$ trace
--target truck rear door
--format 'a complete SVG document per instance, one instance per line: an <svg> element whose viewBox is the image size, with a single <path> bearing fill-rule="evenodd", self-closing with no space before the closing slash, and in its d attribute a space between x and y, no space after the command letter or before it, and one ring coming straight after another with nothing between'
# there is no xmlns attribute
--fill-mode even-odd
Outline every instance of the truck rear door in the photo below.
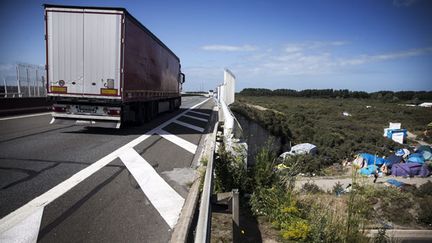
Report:
<svg viewBox="0 0 432 243"><path fill-rule="evenodd" d="M84 74L84 44L83 40L84 30L84 13L74 12L47 12L48 63L48 75L49 93L66 94L82 94L84 85L83 86Z"/></svg>
<svg viewBox="0 0 432 243"><path fill-rule="evenodd" d="M122 12L113 12L91 9L62 9L59 11L47 9L47 31L48 63L48 84L50 94L73 96L101 96L116 97L120 96L121 48L121 29Z"/></svg>
<svg viewBox="0 0 432 243"><path fill-rule="evenodd" d="M120 87L120 63L121 33L121 15L117 15L93 13L84 13L84 20L84 88L83 92L86 94L103 95L118 95Z"/></svg>

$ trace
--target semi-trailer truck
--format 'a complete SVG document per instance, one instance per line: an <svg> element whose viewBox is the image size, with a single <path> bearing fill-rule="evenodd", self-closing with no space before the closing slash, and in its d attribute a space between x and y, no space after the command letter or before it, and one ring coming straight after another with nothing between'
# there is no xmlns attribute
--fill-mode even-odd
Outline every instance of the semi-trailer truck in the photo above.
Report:
<svg viewBox="0 0 432 243"><path fill-rule="evenodd" d="M181 71L180 59L159 39L124 8L71 6L53 5L45 4L45 38L46 44L47 98L53 102L51 123L72 123L88 126L111 127L119 128L124 123L130 121L141 123L152 119L159 113L178 109L181 104L181 93L182 85L185 81L185 76Z"/></svg>

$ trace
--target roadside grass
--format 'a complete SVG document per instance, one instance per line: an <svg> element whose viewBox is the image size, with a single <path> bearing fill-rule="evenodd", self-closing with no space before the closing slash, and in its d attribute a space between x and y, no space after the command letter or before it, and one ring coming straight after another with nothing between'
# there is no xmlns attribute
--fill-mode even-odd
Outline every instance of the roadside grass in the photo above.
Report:
<svg viewBox="0 0 432 243"><path fill-rule="evenodd" d="M300 190L295 190L296 178L302 165L298 160L285 160L283 169L276 169L276 154L265 146L257 155L255 166L247 169L232 154L221 147L218 155L220 159L216 162L224 164L215 167L215 186L224 191L229 191L233 188L240 188L242 199L243 207L249 207L254 216L261 219L256 222L267 221L279 235L279 241L284 242L298 241L303 242L368 242L372 240L376 242L390 242L391 240L386 234L386 229L401 227L432 228L432 183L426 183L418 188L401 189L376 184L372 185L365 183L363 178L358 176L354 169L351 176L353 183L348 193L340 184L335 184L332 190L325 192L312 182L305 183ZM366 229L380 229L376 239L370 239L365 236Z"/></svg>

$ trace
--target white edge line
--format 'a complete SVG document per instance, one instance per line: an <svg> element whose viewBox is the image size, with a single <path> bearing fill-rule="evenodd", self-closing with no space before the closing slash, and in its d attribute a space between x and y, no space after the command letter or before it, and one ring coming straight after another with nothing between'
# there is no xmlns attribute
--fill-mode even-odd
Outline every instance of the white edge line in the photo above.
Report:
<svg viewBox="0 0 432 243"><path fill-rule="evenodd" d="M208 119L200 118L194 116L186 115L186 114L183 116L198 120L206 122L208 121Z"/></svg>
<svg viewBox="0 0 432 243"><path fill-rule="evenodd" d="M195 154L195 153L197 149L197 145L194 144L180 137L170 133L164 130L161 129L156 133L165 139L175 144L193 154Z"/></svg>
<svg viewBox="0 0 432 243"><path fill-rule="evenodd" d="M0 234L0 242L37 242L39 232L42 218L44 209L45 208L41 207L36 210L19 224L18 224L6 231Z"/></svg>
<svg viewBox="0 0 432 243"><path fill-rule="evenodd" d="M50 114L52 114L52 112L46 112L42 113L32 114L27 115L15 116L10 117L0 118L0 121L9 120L25 118L31 117L42 116Z"/></svg>
<svg viewBox="0 0 432 243"><path fill-rule="evenodd" d="M36 210L41 207L43 207L59 197L90 176L118 157L124 151L135 146L148 138L155 133L161 128L166 126L189 111L207 102L211 98L209 98L191 107L187 110L174 117L155 128L126 144L80 171L61 183L17 209L1 219L0 220L0 234L6 231L21 222L29 216Z"/></svg>
<svg viewBox="0 0 432 243"><path fill-rule="evenodd" d="M172 230L177 222L185 200L167 183L145 159L132 148L131 148L122 153L119 157L123 162L131 173L139 185L141 189L152 204Z"/></svg>
<svg viewBox="0 0 432 243"><path fill-rule="evenodd" d="M210 117L210 114L205 113L196 111L189 111L189 113L192 113L205 116Z"/></svg>
<svg viewBox="0 0 432 243"><path fill-rule="evenodd" d="M187 123L177 120L175 120L174 123L175 123L182 126L195 130L200 132L204 132L205 129L191 124Z"/></svg>

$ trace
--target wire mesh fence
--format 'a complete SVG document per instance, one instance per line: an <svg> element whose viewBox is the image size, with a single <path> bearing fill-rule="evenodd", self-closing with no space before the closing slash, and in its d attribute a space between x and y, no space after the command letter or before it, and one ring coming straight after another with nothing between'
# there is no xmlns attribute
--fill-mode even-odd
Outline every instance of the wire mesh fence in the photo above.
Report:
<svg viewBox="0 0 432 243"><path fill-rule="evenodd" d="M0 98L10 98L33 97L46 97L46 90L45 86L46 82L46 73L44 67L39 65L27 64L20 63L15 65L2 65L0 68L0 76L3 83L0 87Z"/></svg>

